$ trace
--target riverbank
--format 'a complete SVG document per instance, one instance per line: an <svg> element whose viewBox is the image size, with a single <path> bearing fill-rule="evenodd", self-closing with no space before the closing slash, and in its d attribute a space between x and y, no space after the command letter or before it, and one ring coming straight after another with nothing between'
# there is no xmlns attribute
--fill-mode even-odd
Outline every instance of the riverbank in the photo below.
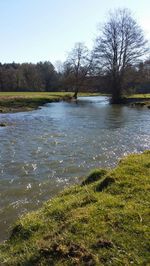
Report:
<svg viewBox="0 0 150 266"><path fill-rule="evenodd" d="M149 256L148 252L149 248L148 236L149 224L149 202L150 198L149 191L150 165L150 150L138 155L134 154L122 159L119 164L115 169L109 171L100 169L93 172L83 181L81 185L76 185L65 190L52 200L47 201L42 208L35 212L29 213L20 219L12 231L10 239L0 246L1 253L0 258L1 265L93 265L147 265L149 261Z"/></svg>
<svg viewBox="0 0 150 266"><path fill-rule="evenodd" d="M72 99L73 93L69 92L0 92L0 113L10 113L14 112L31 111L38 108L38 107L43 105L47 103L63 101L69 101ZM79 96L98 96L102 94L94 93L80 93Z"/></svg>
<svg viewBox="0 0 150 266"><path fill-rule="evenodd" d="M1 92L0 95L0 112L2 113L26 111L30 111L38 108L38 107L50 102L57 102L65 100L70 100L72 96L71 95L70 93L60 92L13 92L4 92L6 93Z"/></svg>
<svg viewBox="0 0 150 266"><path fill-rule="evenodd" d="M135 94L124 98L123 103L127 104L133 107L137 106L138 107L146 107L150 109L150 94Z"/></svg>
<svg viewBox="0 0 150 266"><path fill-rule="evenodd" d="M9 113L16 112L31 111L37 109L38 107L43 105L47 103L63 101L69 101L72 99L73 93L63 92L0 92L0 113ZM123 103L132 105L133 106L145 106L149 108L150 108L150 94L136 94L128 97L125 97ZM81 97L92 96L110 96L105 94L97 93L79 93L80 98Z"/></svg>

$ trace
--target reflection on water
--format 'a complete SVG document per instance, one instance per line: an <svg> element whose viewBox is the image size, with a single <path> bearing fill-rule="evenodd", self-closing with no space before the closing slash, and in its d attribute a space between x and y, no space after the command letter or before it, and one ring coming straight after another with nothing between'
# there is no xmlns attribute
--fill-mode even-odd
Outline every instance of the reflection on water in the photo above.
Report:
<svg viewBox="0 0 150 266"><path fill-rule="evenodd" d="M0 128L0 195L1 199L0 204L0 216L1 240L7 236L6 232L17 216L29 210L36 209L43 201L48 199L53 196L64 187L79 181L78 177L86 175L89 169L97 167L113 167L117 162L119 158L131 152L141 152L146 149L150 149L150 118L148 109L139 109L122 106L110 106L106 97L89 97L81 98L77 103L52 103L47 105L36 111L12 114L0 114L0 122L7 122L11 126Z"/></svg>

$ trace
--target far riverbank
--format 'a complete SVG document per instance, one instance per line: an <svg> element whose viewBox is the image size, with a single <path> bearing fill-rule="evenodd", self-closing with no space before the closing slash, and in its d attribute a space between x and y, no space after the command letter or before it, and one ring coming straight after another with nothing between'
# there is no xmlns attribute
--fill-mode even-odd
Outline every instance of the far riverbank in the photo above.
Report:
<svg viewBox="0 0 150 266"><path fill-rule="evenodd" d="M73 93L69 92L0 92L0 113L9 113L18 112L31 111L36 109L40 106L42 106L47 103L65 101L69 101L73 98ZM97 93L80 93L79 96L99 96L103 94Z"/></svg>
<svg viewBox="0 0 150 266"><path fill-rule="evenodd" d="M0 113L7 113L18 112L29 111L37 109L38 107L50 102L57 102L65 100L70 100L71 98L71 94L59 92L4 92L6 93L1 92L0 95Z"/></svg>
<svg viewBox="0 0 150 266"><path fill-rule="evenodd" d="M19 112L30 111L34 110L47 103L65 101L70 101L72 98L73 94L70 92L0 92L0 113L8 113ZM149 108L150 108L150 94L135 94L124 98L124 103L126 104L130 104L133 106L145 106ZM106 95L98 93L79 93L79 96L106 96Z"/></svg>

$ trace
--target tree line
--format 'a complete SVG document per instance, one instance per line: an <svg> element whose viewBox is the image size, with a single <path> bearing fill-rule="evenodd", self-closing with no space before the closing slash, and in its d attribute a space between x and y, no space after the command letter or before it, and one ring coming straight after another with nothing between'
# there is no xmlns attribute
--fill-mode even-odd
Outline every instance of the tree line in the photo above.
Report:
<svg viewBox="0 0 150 266"><path fill-rule="evenodd" d="M58 85L59 76L52 63L48 62L40 62L36 64L28 63L18 64L14 63L8 64L0 64L0 91L47 91L56 90Z"/></svg>
<svg viewBox="0 0 150 266"><path fill-rule="evenodd" d="M91 51L82 43L76 43L72 50L69 53L64 63L58 62L55 67L51 62L40 62L36 64L28 63L18 64L14 63L10 64L0 64L0 91L67 91L74 91L74 97L77 98L78 91L98 91L112 94L112 102L116 103L120 102L123 94L129 92L149 92L150 84L150 64L148 42L146 41L142 30L128 9L118 9L110 13L108 19L99 30L97 37L94 43L94 47Z"/></svg>

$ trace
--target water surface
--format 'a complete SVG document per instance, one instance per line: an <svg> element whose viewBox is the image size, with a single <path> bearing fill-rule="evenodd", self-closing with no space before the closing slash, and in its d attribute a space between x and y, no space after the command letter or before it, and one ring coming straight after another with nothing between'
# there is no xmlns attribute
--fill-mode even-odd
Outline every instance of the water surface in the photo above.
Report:
<svg viewBox="0 0 150 266"><path fill-rule="evenodd" d="M79 99L78 104L65 102L48 104L40 109L30 112L26 112L10 114L0 114L0 122L7 122L10 126L0 129L0 219L1 239L5 239L8 235L8 231L17 217L27 211L35 209L42 204L42 202L50 198L60 191L64 187L79 181L79 177L85 176L91 168L102 167L113 167L121 157L129 153L137 152L141 152L146 149L150 149L150 111L145 108L133 108L125 106L110 106L107 97L83 97Z"/></svg>

